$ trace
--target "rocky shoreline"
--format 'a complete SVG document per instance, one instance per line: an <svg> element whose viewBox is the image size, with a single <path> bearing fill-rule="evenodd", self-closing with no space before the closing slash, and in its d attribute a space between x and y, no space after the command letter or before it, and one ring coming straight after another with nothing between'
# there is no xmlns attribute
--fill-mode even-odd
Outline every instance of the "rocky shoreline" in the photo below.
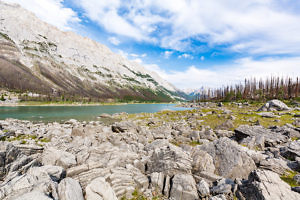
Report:
<svg viewBox="0 0 300 200"><path fill-rule="evenodd" d="M15 199L45 200L53 199L70 200L157 199L192 200L199 199L221 200L230 199L273 199L286 199L295 200L300 199L300 142L300 126L299 109L296 104L294 108L288 107L280 101L274 100L267 103L260 108L256 105L231 103L227 105L210 103L193 104L194 110L180 111L164 111L157 113L106 115L102 115L102 118L118 120L120 122L104 123L100 121L82 122L71 120L61 123L35 123L12 119L0 120L0 199L6 200Z"/></svg>

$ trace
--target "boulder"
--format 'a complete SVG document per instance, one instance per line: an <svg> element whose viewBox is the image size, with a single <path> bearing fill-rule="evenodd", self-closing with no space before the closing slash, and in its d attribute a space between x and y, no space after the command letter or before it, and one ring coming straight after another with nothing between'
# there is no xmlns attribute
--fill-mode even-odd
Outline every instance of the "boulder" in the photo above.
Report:
<svg viewBox="0 0 300 200"><path fill-rule="evenodd" d="M199 133L200 140L201 139L206 139L212 141L218 138L215 133L212 129L209 129L205 130L201 130Z"/></svg>
<svg viewBox="0 0 300 200"><path fill-rule="evenodd" d="M26 174L20 175L17 174L9 179L6 179L0 186L0 199L15 199L25 194L24 199L28 199L32 197L34 199L35 196L41 197L41 199L48 197L46 196L51 196L55 199L58 199L57 188L57 182L53 181L51 175L53 171L49 170L50 166L45 167L33 167L28 170ZM32 191L36 191L39 193L35 193L26 195L26 193L30 193ZM61 171L63 170L58 170ZM53 173L56 174L58 173Z"/></svg>
<svg viewBox="0 0 300 200"><path fill-rule="evenodd" d="M240 178L244 178L248 177L249 173L256 168L255 164L251 157L241 150L241 147L236 142L231 140L228 138L221 138L210 143L201 145L199 148L202 150L207 152L213 158L215 169L216 167L215 173L226 178L232 178L230 179Z"/></svg>
<svg viewBox="0 0 300 200"><path fill-rule="evenodd" d="M271 127L271 131L273 132L277 132L290 138L300 138L300 130L297 130L297 128L295 128L291 125L286 124L286 125L279 127L280 126L275 126Z"/></svg>
<svg viewBox="0 0 300 200"><path fill-rule="evenodd" d="M226 196L224 194L220 194L220 195L213 196L208 199L210 200L227 200Z"/></svg>
<svg viewBox="0 0 300 200"><path fill-rule="evenodd" d="M300 140L295 140L297 141L293 141L286 147L284 147L279 150L282 152L280 152L282 156L291 160L295 160L297 158L295 157L300 157Z"/></svg>
<svg viewBox="0 0 300 200"><path fill-rule="evenodd" d="M300 184L300 174L298 174L294 176L293 179L294 180L299 184Z"/></svg>
<svg viewBox="0 0 300 200"><path fill-rule="evenodd" d="M179 200L193 200L198 199L198 195L196 185L196 183L192 175L188 174L177 174L173 177L172 182L172 184L170 194L170 199Z"/></svg>
<svg viewBox="0 0 300 200"><path fill-rule="evenodd" d="M265 118L280 118L280 116L273 114L275 113L269 112L260 112L262 113L257 113L257 115L258 115Z"/></svg>
<svg viewBox="0 0 300 200"><path fill-rule="evenodd" d="M55 165L64 167L66 169L72 166L76 165L76 160L74 155L68 152L60 150L55 149L51 147L45 150L42 156L42 163L45 165Z"/></svg>
<svg viewBox="0 0 300 200"><path fill-rule="evenodd" d="M234 130L235 132L235 136L238 142L244 144L249 145L250 149L252 147L257 147L261 148L268 147L274 147L278 145L279 144L285 143L288 141L288 137L284 135L283 135L279 132L272 132L272 131L261 126L256 126L242 125L240 126Z"/></svg>
<svg viewBox="0 0 300 200"><path fill-rule="evenodd" d="M58 185L58 195L60 200L84 200L82 190L80 185L78 181L71 178L64 178Z"/></svg>
<svg viewBox="0 0 300 200"><path fill-rule="evenodd" d="M31 191L33 192L26 193L16 198L15 200L53 200L53 199L41 192L37 191Z"/></svg>
<svg viewBox="0 0 300 200"><path fill-rule="evenodd" d="M112 116L111 115L106 113L102 113L102 114L98 116L101 118L112 118Z"/></svg>
<svg viewBox="0 0 300 200"><path fill-rule="evenodd" d="M207 152L203 151L196 147L193 151L191 155L192 159L193 159L192 164L192 173L198 175L199 172L205 171L210 173L214 173L215 169L214 162L213 163L213 158Z"/></svg>
<svg viewBox="0 0 300 200"><path fill-rule="evenodd" d="M258 111L277 111L290 110L290 109L287 105L282 102L283 101L278 100L274 99L276 100L271 100L269 101L260 108L259 107Z"/></svg>
<svg viewBox="0 0 300 200"><path fill-rule="evenodd" d="M83 127L75 127L72 129L71 136L74 137L79 136L80 137L84 137L85 136L84 129Z"/></svg>
<svg viewBox="0 0 300 200"><path fill-rule="evenodd" d="M219 194L230 194L231 192L232 186L229 184L227 184L223 183L225 184L220 184L216 186L212 187L211 192L216 195Z"/></svg>
<svg viewBox="0 0 300 200"><path fill-rule="evenodd" d="M149 185L147 176L143 174L136 168L132 165L127 163L126 168L120 167L115 168L110 170L111 175L109 175L107 180L108 180L117 197L120 198L125 197L129 199L133 198L132 197L132 194L136 188L138 190L143 193L148 187Z"/></svg>
<svg viewBox="0 0 300 200"><path fill-rule="evenodd" d="M166 175L165 175L161 172L155 172L150 175L151 186L151 190L155 192L156 193L162 194L166 196L169 196L170 186L170 180L171 180L170 176Z"/></svg>
<svg viewBox="0 0 300 200"><path fill-rule="evenodd" d="M234 134L234 132L233 131L223 130L215 130L215 135L216 133L217 137L221 138L219 137L229 137L229 138L233 136Z"/></svg>
<svg viewBox="0 0 300 200"><path fill-rule="evenodd" d="M209 196L210 192L209 184L204 180L202 180L196 185L199 196L202 198Z"/></svg>
<svg viewBox="0 0 300 200"><path fill-rule="evenodd" d="M20 172L24 173L31 167L36 166L40 164L37 159L37 156L35 155L30 156L24 155L20 149L10 143L4 142L0 142L0 179L2 179L6 176L12 173L16 172Z"/></svg>
<svg viewBox="0 0 300 200"><path fill-rule="evenodd" d="M59 166L56 166L47 165L39 167L34 167L29 170L34 170L34 173L38 173L42 174L43 173L47 173L52 180L56 182L58 182L64 178L65 178L66 174L66 173L65 169Z"/></svg>
<svg viewBox="0 0 300 200"><path fill-rule="evenodd" d="M234 124L233 124L232 120L226 120L226 121L216 127L217 130L229 130L234 128Z"/></svg>
<svg viewBox="0 0 300 200"><path fill-rule="evenodd" d="M173 175L181 172L182 173L191 173L192 165L192 160L188 153L184 152L181 148L176 146L172 144L163 142L164 143L157 143L157 147L156 149L154 144L153 149L154 147L152 154L146 164L147 168L146 172L148 173L159 172L164 172L165 175L173 176Z"/></svg>
<svg viewBox="0 0 300 200"><path fill-rule="evenodd" d="M286 161L281 158L267 158L262 160L258 162L259 168L264 169L270 170L278 174L283 175L288 171L290 171L291 170Z"/></svg>
<svg viewBox="0 0 300 200"><path fill-rule="evenodd" d="M109 184L105 180L105 178L101 177L99 177L95 179L86 187L85 192L86 190L86 200L118 200L118 199L115 193Z"/></svg>
<svg viewBox="0 0 300 200"><path fill-rule="evenodd" d="M65 124L75 125L79 123L76 119L71 119L67 121L66 120Z"/></svg>
<svg viewBox="0 0 300 200"><path fill-rule="evenodd" d="M135 124L132 122L124 121L120 121L122 122L115 122L112 126L112 131L118 133L124 132L130 130L135 130L137 128Z"/></svg>
<svg viewBox="0 0 300 200"><path fill-rule="evenodd" d="M271 171L265 170L254 170L249 176L249 177L248 181L244 183L245 184L239 186L239 189L243 195L245 199L254 200L279 200L283 199L294 200L299 200L300 198L300 194L293 191L292 191L290 186L286 183L280 179L279 175Z"/></svg>

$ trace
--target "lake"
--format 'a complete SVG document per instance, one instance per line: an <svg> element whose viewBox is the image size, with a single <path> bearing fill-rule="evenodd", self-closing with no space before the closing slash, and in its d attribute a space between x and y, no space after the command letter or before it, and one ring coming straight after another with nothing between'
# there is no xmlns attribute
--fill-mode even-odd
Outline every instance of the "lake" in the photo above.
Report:
<svg viewBox="0 0 300 200"><path fill-rule="evenodd" d="M85 106L26 106L6 107L4 106L0 107L0 119L12 118L24 120L37 121L51 122L55 121L59 122L71 119L76 119L81 121L85 120L86 121L97 120L98 116L104 113L113 114L122 112L131 113L140 113L144 112L148 113L152 113L167 109L170 110L186 110L190 108L175 107L176 104L124 104L122 105L107 105Z"/></svg>

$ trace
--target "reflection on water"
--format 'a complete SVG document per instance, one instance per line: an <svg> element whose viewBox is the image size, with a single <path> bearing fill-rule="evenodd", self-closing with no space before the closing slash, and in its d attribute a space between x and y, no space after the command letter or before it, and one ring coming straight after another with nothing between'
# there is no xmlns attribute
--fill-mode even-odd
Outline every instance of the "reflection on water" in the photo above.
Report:
<svg viewBox="0 0 300 200"><path fill-rule="evenodd" d="M131 113L140 113L144 112L151 113L160 111L165 109L172 110L185 110L189 108L175 107L175 104L126 104L124 105L111 105L89 106L28 106L6 107L0 107L0 119L13 118L25 120L36 121L57 121L57 122L66 120L71 119L84 120L88 121L92 120L96 120L99 115L103 113L113 114L122 112Z"/></svg>

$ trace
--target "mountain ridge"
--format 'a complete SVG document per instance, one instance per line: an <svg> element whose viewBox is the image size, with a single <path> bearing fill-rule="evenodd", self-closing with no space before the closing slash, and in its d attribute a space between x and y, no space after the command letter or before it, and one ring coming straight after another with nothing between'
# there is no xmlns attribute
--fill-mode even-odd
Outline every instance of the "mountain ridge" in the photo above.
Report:
<svg viewBox="0 0 300 200"><path fill-rule="evenodd" d="M169 83L161 78L155 72L149 71L144 68L139 64L128 60L114 53L107 47L89 38L81 36L72 32L64 32L55 27L40 20L32 13L24 9L17 4L7 3L0 1L0 46L0 86L12 89L17 89L50 94L54 92L59 95L64 95L90 97L100 100L113 99L144 100L169 101L181 99L179 90Z"/></svg>

